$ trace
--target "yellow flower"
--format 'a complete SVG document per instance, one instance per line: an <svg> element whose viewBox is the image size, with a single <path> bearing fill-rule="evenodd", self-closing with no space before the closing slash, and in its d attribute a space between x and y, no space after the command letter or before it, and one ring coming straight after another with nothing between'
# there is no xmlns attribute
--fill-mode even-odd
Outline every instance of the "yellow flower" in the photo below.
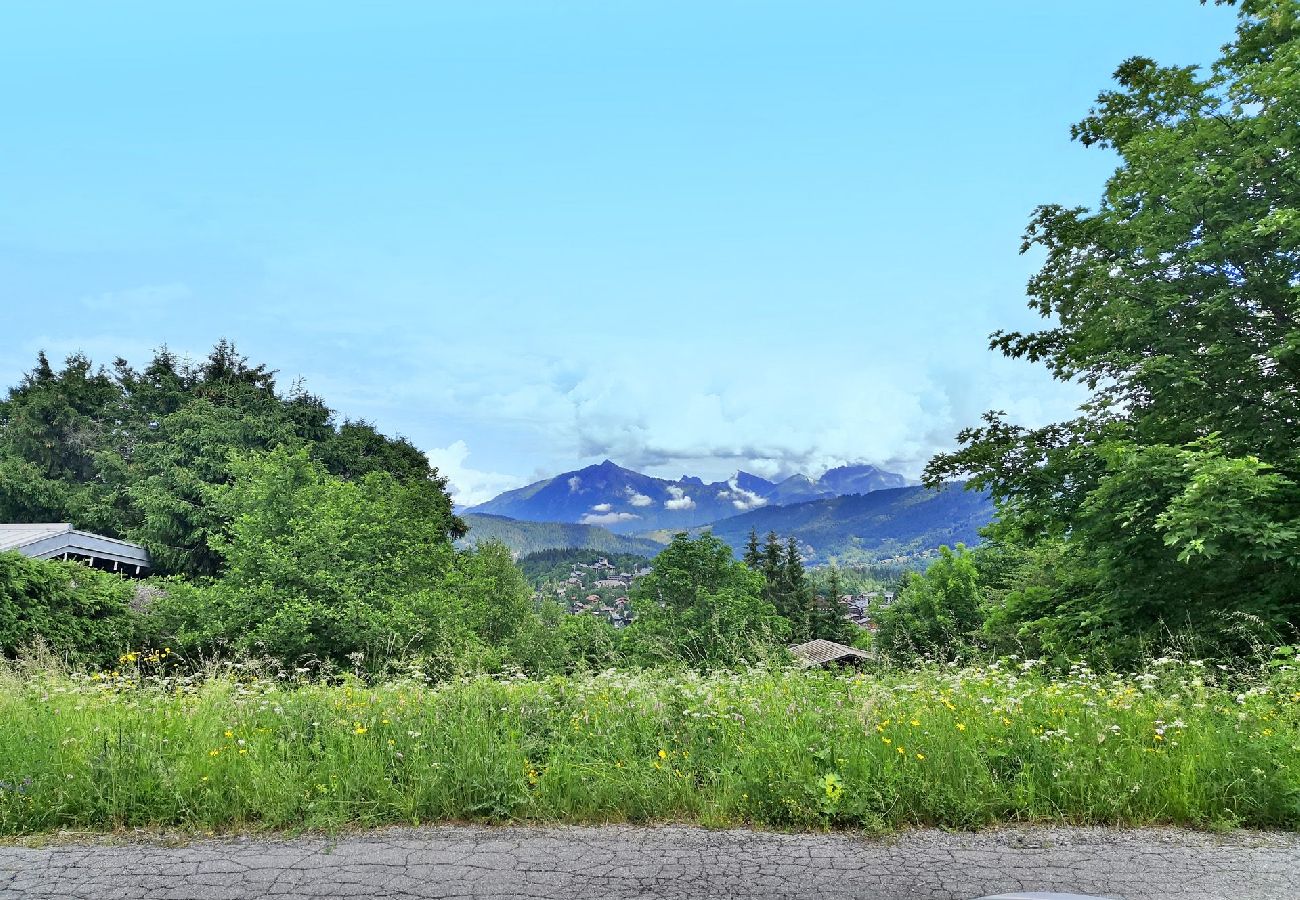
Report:
<svg viewBox="0 0 1300 900"><path fill-rule="evenodd" d="M360 722L356 722L353 729L355 734L360 735L365 734L367 730Z"/></svg>
<svg viewBox="0 0 1300 900"><path fill-rule="evenodd" d="M881 739L883 743L887 745L891 743L892 743L891 739L887 737L882 737Z"/></svg>
<svg viewBox="0 0 1300 900"><path fill-rule="evenodd" d="M921 723L918 719L913 719L909 721L912 727L920 727Z"/></svg>
<svg viewBox="0 0 1300 900"><path fill-rule="evenodd" d="M1002 723L1006 726L1010 726L1012 723L1010 719L1006 717L1002 717Z"/></svg>
<svg viewBox="0 0 1300 900"><path fill-rule="evenodd" d="M963 723L958 722L956 725L957 730L962 731L966 731L967 726Z"/></svg>
<svg viewBox="0 0 1300 900"><path fill-rule="evenodd" d="M210 750L208 755L211 757L216 757L221 753L220 749L214 749Z"/></svg>
<svg viewBox="0 0 1300 900"><path fill-rule="evenodd" d="M924 754L920 753L916 753L915 756L917 760L923 760L926 758Z"/></svg>
<svg viewBox="0 0 1300 900"><path fill-rule="evenodd" d="M896 748L898 754L903 755L905 755L906 752L904 747L900 746Z"/></svg>
<svg viewBox="0 0 1300 900"><path fill-rule="evenodd" d="M663 760L667 759L668 755L664 749L660 749L658 752L659 759Z"/></svg>
<svg viewBox="0 0 1300 900"><path fill-rule="evenodd" d="M242 755L247 753L248 752L246 748L239 748L238 753Z"/></svg>
<svg viewBox="0 0 1300 900"><path fill-rule="evenodd" d="M232 738L234 733L230 730L226 730L223 735L227 738Z"/></svg>

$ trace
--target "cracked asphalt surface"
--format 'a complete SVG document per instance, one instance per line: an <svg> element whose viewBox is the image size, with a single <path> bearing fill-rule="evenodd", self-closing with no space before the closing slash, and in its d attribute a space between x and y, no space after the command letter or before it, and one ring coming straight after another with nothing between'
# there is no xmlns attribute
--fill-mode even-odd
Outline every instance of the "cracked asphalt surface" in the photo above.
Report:
<svg viewBox="0 0 1300 900"><path fill-rule="evenodd" d="M1011 890L1040 890L1102 895L1125 900L1300 900L1300 834L1237 832L1222 836L1169 829L1030 828L966 834L920 831L884 838L707 830L691 827L447 827L374 831L333 838L315 835L290 838L247 837L200 840L175 847L152 841L95 840L38 847L0 846L0 898L203 900L360 897L423 898L547 898L617 900L624 898L851 898L869 900L963 900Z"/></svg>

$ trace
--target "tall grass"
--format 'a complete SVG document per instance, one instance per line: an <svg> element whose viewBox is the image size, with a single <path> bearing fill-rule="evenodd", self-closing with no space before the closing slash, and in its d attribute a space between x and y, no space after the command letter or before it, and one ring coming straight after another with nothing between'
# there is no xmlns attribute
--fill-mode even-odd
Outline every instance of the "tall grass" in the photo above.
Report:
<svg viewBox="0 0 1300 900"><path fill-rule="evenodd" d="M1300 827L1300 664L1292 651L1252 677L1230 681L1213 666L1161 660L1136 677L1101 676L1081 667L1064 677L1041 674L1033 663L961 669L936 667L870 676L773 670L713 675L618 673L542 680L478 678L433 685L414 679L369 686L356 679L333 684L264 677L234 668L202 677L172 678L129 666L115 674L74 674L49 666L0 670L0 834L162 825L204 829L242 827L318 827L467 820L682 820L713 824L887 829L919 824L967 828L1005 821Z"/></svg>

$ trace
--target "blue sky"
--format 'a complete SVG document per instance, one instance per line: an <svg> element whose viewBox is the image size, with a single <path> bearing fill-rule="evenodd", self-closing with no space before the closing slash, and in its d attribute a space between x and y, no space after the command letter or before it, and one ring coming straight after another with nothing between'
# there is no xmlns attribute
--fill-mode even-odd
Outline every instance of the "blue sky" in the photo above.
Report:
<svg viewBox="0 0 1300 900"><path fill-rule="evenodd" d="M0 79L7 100L0 149L0 385L15 384L40 350L143 361L160 343L197 357L222 336L323 396L343 413L410 437L450 476L462 502L605 457L657 474L722 477L739 467L768 475L868 460L911 475L987 407L1003 408L1028 424L1066 415L1081 395L1029 365L1000 360L986 349L990 330L1034 326L1023 288L1036 260L1016 254L1023 225L1037 203L1095 204L1114 158L1069 142L1068 132L1124 57L1141 53L1169 63L1209 63L1232 33L1233 11L1187 0L931 3L593 0L589 2L159 3L28 1L0 9Z"/></svg>

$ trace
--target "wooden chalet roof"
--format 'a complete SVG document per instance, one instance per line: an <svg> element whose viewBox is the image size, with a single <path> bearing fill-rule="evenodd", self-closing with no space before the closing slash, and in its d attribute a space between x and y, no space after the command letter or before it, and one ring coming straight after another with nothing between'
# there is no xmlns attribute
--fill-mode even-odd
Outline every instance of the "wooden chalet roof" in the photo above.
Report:
<svg viewBox="0 0 1300 900"><path fill-rule="evenodd" d="M805 643L790 647L789 651L806 667L825 665L834 662L850 662L858 660L867 660L871 658L870 654L855 648L823 639L817 639Z"/></svg>

